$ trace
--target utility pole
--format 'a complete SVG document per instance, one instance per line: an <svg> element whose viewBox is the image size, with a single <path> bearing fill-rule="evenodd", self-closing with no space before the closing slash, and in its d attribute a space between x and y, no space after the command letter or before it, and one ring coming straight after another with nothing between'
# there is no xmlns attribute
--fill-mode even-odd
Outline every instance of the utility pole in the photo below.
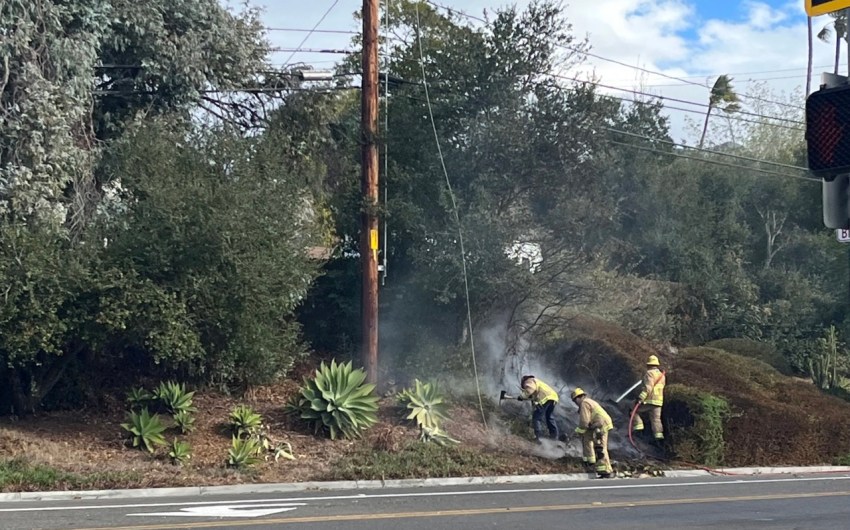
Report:
<svg viewBox="0 0 850 530"><path fill-rule="evenodd" d="M378 42L379 0L363 0L362 95L361 117L362 155L361 159L363 208L361 215L361 235L360 248L362 271L362 293L361 304L362 326L362 358L368 382L377 384L378 349L378 222L377 218L379 162L377 139L378 131L379 82L378 75Z"/></svg>

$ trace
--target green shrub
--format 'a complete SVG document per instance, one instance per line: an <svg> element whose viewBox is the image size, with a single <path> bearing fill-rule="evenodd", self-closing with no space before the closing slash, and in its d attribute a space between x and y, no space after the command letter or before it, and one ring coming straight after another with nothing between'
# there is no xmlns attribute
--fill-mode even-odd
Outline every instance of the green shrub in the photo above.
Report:
<svg viewBox="0 0 850 530"><path fill-rule="evenodd" d="M723 462L725 451L724 426L731 413L728 402L723 398L682 385L674 384L665 388L665 416L673 431L672 446L677 457L683 460L715 467Z"/></svg>
<svg viewBox="0 0 850 530"><path fill-rule="evenodd" d="M231 412L229 416L231 431L236 437L250 436L257 432L262 426L263 419L261 415L252 410L250 407L243 405L237 405Z"/></svg>
<svg viewBox="0 0 850 530"><path fill-rule="evenodd" d="M195 427L195 418L192 413L184 410L176 413L172 416L174 421L176 425L180 430L182 434L187 434L193 431Z"/></svg>
<svg viewBox="0 0 850 530"><path fill-rule="evenodd" d="M149 405L152 400L153 400L154 396L144 388L138 387L130 390L127 394L126 401L131 410L137 410Z"/></svg>
<svg viewBox="0 0 850 530"><path fill-rule="evenodd" d="M240 469L250 467L262 461L259 456L262 450L262 448L255 438L241 438L234 436L232 438L232 444L228 454L228 465Z"/></svg>
<svg viewBox="0 0 850 530"><path fill-rule="evenodd" d="M361 369L353 370L351 362L338 364L333 360L329 366L323 362L312 379L305 379L299 397L289 408L289 412L296 414L313 426L316 433L320 431L327 433L332 440L340 436L351 438L359 437L365 430L377 423L377 404L378 398L375 394L375 384L364 384L367 374Z"/></svg>
<svg viewBox="0 0 850 530"><path fill-rule="evenodd" d="M161 383L159 387L153 393L167 411L169 413L173 415L182 412L195 412L196 410L192 405L195 392L187 392L184 384L170 381L166 383Z"/></svg>
<svg viewBox="0 0 850 530"><path fill-rule="evenodd" d="M191 447L189 443L184 441L181 441L175 438L170 447L168 455L171 459L173 464L177 465L181 465L187 462L191 457Z"/></svg>
<svg viewBox="0 0 850 530"><path fill-rule="evenodd" d="M161 421L159 415L155 414L151 415L147 408L143 408L141 412L131 411L128 416L128 422L120 425L122 428L130 433L133 447L144 448L151 452L155 451L156 446L165 445L166 443L162 433L168 428Z"/></svg>

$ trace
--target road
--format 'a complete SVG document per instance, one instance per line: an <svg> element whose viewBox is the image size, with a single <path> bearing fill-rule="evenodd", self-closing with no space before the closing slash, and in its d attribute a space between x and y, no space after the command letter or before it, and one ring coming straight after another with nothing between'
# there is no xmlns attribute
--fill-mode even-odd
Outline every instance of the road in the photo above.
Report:
<svg viewBox="0 0 850 530"><path fill-rule="evenodd" d="M627 529L727 529L850 529L850 474L832 475L737 477L681 479L600 480L536 485L510 485L392 490L324 491L285 495L249 495L147 498L139 500L98 500L15 502L0 503L0 527L5 530L60 529L91 530L247 529L376 530L431 530L435 527L469 530L517 527L594 530Z"/></svg>

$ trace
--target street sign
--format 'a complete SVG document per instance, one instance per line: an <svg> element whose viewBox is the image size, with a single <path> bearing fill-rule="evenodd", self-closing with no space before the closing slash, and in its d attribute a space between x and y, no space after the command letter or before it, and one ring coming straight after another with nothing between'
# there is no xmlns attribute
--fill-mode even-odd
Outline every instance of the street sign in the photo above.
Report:
<svg viewBox="0 0 850 530"><path fill-rule="evenodd" d="M807 14L811 17L822 15L841 10L846 8L850 8L850 0L805 0L805 7Z"/></svg>
<svg viewBox="0 0 850 530"><path fill-rule="evenodd" d="M844 243L850 243L850 229L836 229L836 236L838 241Z"/></svg>

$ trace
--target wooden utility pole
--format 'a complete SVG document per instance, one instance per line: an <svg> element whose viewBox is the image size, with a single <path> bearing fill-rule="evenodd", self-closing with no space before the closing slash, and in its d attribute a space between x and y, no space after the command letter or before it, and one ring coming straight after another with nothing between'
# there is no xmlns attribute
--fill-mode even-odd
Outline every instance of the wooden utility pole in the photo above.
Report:
<svg viewBox="0 0 850 530"><path fill-rule="evenodd" d="M363 0L362 103L361 114L362 142L362 180L363 210L361 216L361 236L360 247L362 270L362 294L361 303L362 325L362 358L368 381L377 384L378 346L378 220L377 216L379 163L377 139L378 131L379 82L378 75L378 38L379 0Z"/></svg>

